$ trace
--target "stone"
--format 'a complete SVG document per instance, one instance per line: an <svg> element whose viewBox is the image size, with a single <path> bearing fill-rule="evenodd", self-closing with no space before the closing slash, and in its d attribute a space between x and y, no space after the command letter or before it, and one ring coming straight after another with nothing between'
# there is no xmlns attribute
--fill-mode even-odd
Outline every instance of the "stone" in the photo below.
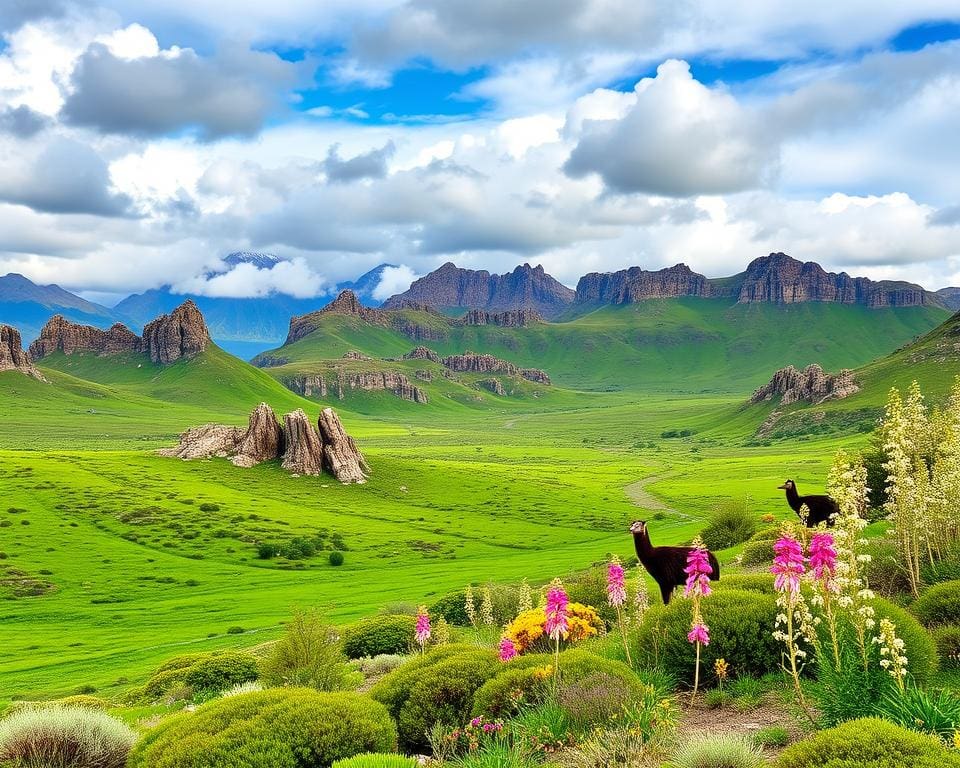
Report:
<svg viewBox="0 0 960 768"><path fill-rule="evenodd" d="M318 426L323 445L324 467L343 484L364 483L370 470L369 466L350 435L345 431L339 418L332 408L324 408L319 415Z"/></svg>
<svg viewBox="0 0 960 768"><path fill-rule="evenodd" d="M332 392L342 401L348 391L386 391L401 399L421 404L428 403L427 393L413 384L404 373L385 371L357 372L347 372L337 369L328 377L320 374L286 377L282 382L291 390L306 397L317 397L325 398Z"/></svg>
<svg viewBox="0 0 960 768"><path fill-rule="evenodd" d="M291 472L303 475L321 475L323 468L324 454L321 436L302 409L298 409L284 416L284 439L285 447L282 463L283 468Z"/></svg>
<svg viewBox="0 0 960 768"><path fill-rule="evenodd" d="M543 318L536 310L526 309L509 310L501 312L489 312L485 310L475 309L466 313L461 319L462 325L471 326L491 325L503 327L525 327L543 322Z"/></svg>
<svg viewBox="0 0 960 768"><path fill-rule="evenodd" d="M507 393L499 380L495 378L491 378L489 379L485 379L478 382L478 386L486 389L496 395L501 396L506 396Z"/></svg>
<svg viewBox="0 0 960 768"><path fill-rule="evenodd" d="M0 371L16 371L42 381L47 381L32 364L30 354L23 350L21 338L19 331L11 326L0 323Z"/></svg>
<svg viewBox="0 0 960 768"><path fill-rule="evenodd" d="M179 435L179 445L173 448L161 449L157 452L160 456L184 459L184 460L231 456L236 452L238 444L243 434L243 429L216 424L206 424L187 430Z"/></svg>
<svg viewBox="0 0 960 768"><path fill-rule="evenodd" d="M141 339L124 325L117 323L106 331L92 326L72 323L60 315L54 315L43 327L39 336L30 346L30 353L33 359L40 360L58 351L68 355L80 352L92 353L103 356L127 353L140 353L142 345Z"/></svg>
<svg viewBox="0 0 960 768"><path fill-rule="evenodd" d="M576 302L582 304L626 304L653 298L672 298L684 296L707 297L711 295L711 286L706 277L693 271L683 263L669 268L655 271L649 271L636 267L611 273L590 273L580 278L576 291Z"/></svg>
<svg viewBox="0 0 960 768"><path fill-rule="evenodd" d="M780 405L785 406L800 402L818 404L830 399L842 399L859 391L859 386L855 382L851 371L843 370L837 374L825 373L820 365L812 364L802 370L789 366L776 371L769 383L756 390L750 399L751 404L780 398Z"/></svg>
<svg viewBox="0 0 960 768"><path fill-rule="evenodd" d="M260 403L249 418L247 429L237 443L236 452L231 461L237 466L248 467L280 457L284 451L284 433L273 409L265 403Z"/></svg>
<svg viewBox="0 0 960 768"><path fill-rule="evenodd" d="M424 346L417 346L410 352L404 355L402 359L413 359L428 360L439 363L440 359L437 353Z"/></svg>
<svg viewBox="0 0 960 768"><path fill-rule="evenodd" d="M551 381L547 373L539 369L532 369L520 368L512 363L487 354L479 354L468 351L461 355L454 355L442 358L440 362L448 369L455 372L482 373L495 373L521 377L540 384L550 385Z"/></svg>
<svg viewBox="0 0 960 768"><path fill-rule="evenodd" d="M142 347L154 363L169 364L182 358L191 357L203 352L211 341L209 333L202 314L192 300L187 300L168 315L163 315L143 327Z"/></svg>

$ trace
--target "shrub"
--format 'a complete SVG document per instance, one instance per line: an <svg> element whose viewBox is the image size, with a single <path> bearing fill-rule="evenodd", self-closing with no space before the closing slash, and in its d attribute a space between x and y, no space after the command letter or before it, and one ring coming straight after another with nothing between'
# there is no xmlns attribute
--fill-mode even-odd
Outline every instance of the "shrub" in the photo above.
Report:
<svg viewBox="0 0 960 768"><path fill-rule="evenodd" d="M344 554L339 551L331 551L328 557L328 561L331 566L338 567L343 565L344 561Z"/></svg>
<svg viewBox="0 0 960 768"><path fill-rule="evenodd" d="M734 675L760 676L771 670L780 669L781 647L772 635L777 609L773 596L734 589L716 592L701 604L705 622L710 628L711 643L701 649L701 665L703 669L711 669L716 659L722 657L728 662ZM658 667L683 683L693 683L694 657L687 636L691 622L691 606L688 600L675 600L668 606L658 606L650 610L633 638L634 659L642 665Z"/></svg>
<svg viewBox="0 0 960 768"><path fill-rule="evenodd" d="M279 549L277 545L269 542L264 542L259 544L257 550L258 559L270 559L274 557L279 553Z"/></svg>
<svg viewBox="0 0 960 768"><path fill-rule="evenodd" d="M906 768L960 768L960 753L951 752L936 738L914 732L879 718L865 718L847 722L835 727L821 731L810 738L797 742L786 748L774 765L778 768Z"/></svg>
<svg viewBox="0 0 960 768"><path fill-rule="evenodd" d="M451 644L432 649L420 656L415 657L377 682L370 690L370 695L385 705L392 716L396 718L403 703L409 695L418 675L424 670L450 657L478 651L474 646L462 644Z"/></svg>
<svg viewBox="0 0 960 768"><path fill-rule="evenodd" d="M188 668L182 681L196 692L205 695L215 694L239 684L254 680L258 677L258 667L256 659L251 654L229 651L224 651L197 662Z"/></svg>
<svg viewBox="0 0 960 768"><path fill-rule="evenodd" d="M519 593L519 587L506 585L473 586L475 606L479 612L483 591L486 587L490 589L492 610L494 623L498 625L504 625L513 619L518 613ZM432 616L443 616L449 624L460 626L469 626L470 622L465 610L465 590L461 589L444 596L434 603L430 610Z"/></svg>
<svg viewBox="0 0 960 768"><path fill-rule="evenodd" d="M358 660L358 665L361 672L368 676L382 676L396 669L409 660L409 657L396 654L380 654L373 657L364 657Z"/></svg>
<svg viewBox="0 0 960 768"><path fill-rule="evenodd" d="M748 541L744 546L741 553L741 565L749 567L770 564L774 557L773 540Z"/></svg>
<svg viewBox="0 0 960 768"><path fill-rule="evenodd" d="M465 609L465 590L458 590L442 597L434 603L429 610L431 616L444 617L448 623L457 626L468 626L470 622Z"/></svg>
<svg viewBox="0 0 960 768"><path fill-rule="evenodd" d="M904 691L888 694L876 705L876 714L910 729L938 736L945 741L952 741L954 735L960 727L960 698L946 691L931 692L911 686Z"/></svg>
<svg viewBox="0 0 960 768"><path fill-rule="evenodd" d="M323 621L319 614L312 612L299 612L286 624L283 636L273 646L260 665L264 680L268 685L280 686L285 685L312 688L323 691L330 691L346 688L349 675L346 658L341 650L335 630Z"/></svg>
<svg viewBox="0 0 960 768"><path fill-rule="evenodd" d="M396 748L396 729L384 707L378 703L352 692L323 693L308 689L289 688L250 693L222 699L203 705L194 712L173 716L145 735L130 755L129 768L205 768L216 764L233 768L325 768L336 760L367 752L390 752Z"/></svg>
<svg viewBox="0 0 960 768"><path fill-rule="evenodd" d="M102 710L108 709L111 705L107 700L99 697L86 694L79 694L70 696L57 700L55 704L63 706L75 706L84 707Z"/></svg>
<svg viewBox="0 0 960 768"><path fill-rule="evenodd" d="M416 768L419 764L416 759L395 754L369 753L335 761L330 768Z"/></svg>
<svg viewBox="0 0 960 768"><path fill-rule="evenodd" d="M885 541L873 541L865 550L872 558L870 562L866 564L866 575L871 588L878 594L892 597L908 594L911 588L907 573L901 564L896 546L893 542Z"/></svg>
<svg viewBox="0 0 960 768"><path fill-rule="evenodd" d="M607 586L607 570L606 566L587 570L565 580L564 585L571 603L579 604L593 608L600 615L606 627L612 627L617 621L616 609L608 605Z"/></svg>
<svg viewBox="0 0 960 768"><path fill-rule="evenodd" d="M197 662L208 657L210 654L206 652L200 652L196 653L184 654L170 658L162 664L156 669L154 674L156 674L172 670L180 670L188 668Z"/></svg>
<svg viewBox="0 0 960 768"><path fill-rule="evenodd" d="M621 678L599 672L590 675L578 681L564 683L556 690L557 702L567 715L572 726L582 731L587 730L593 726L605 723L625 709L632 697L632 690Z"/></svg>
<svg viewBox="0 0 960 768"><path fill-rule="evenodd" d="M960 625L960 580L939 583L925 590L912 606L913 612L925 626L930 627L944 625Z"/></svg>
<svg viewBox="0 0 960 768"><path fill-rule="evenodd" d="M883 598L878 598L873 601L877 623L883 618L889 619L896 627L897 636L905 642L905 653L909 661L908 669L914 680L920 683L927 683L936 671L938 667L937 649L931 634L927 632L917 619L906 610Z"/></svg>
<svg viewBox="0 0 960 768"><path fill-rule="evenodd" d="M944 666L955 667L960 666L960 626L953 625L935 628L931 633L934 641L936 645L938 654Z"/></svg>
<svg viewBox="0 0 960 768"><path fill-rule="evenodd" d="M205 512L213 512L220 511L219 505L214 503L203 503L199 506L199 510Z"/></svg>
<svg viewBox="0 0 960 768"><path fill-rule="evenodd" d="M771 726L762 728L755 733L754 740L757 745L763 747L784 747L790 743L791 737L789 731L781 726Z"/></svg>
<svg viewBox="0 0 960 768"><path fill-rule="evenodd" d="M137 737L135 732L121 721L97 709L84 706L55 705L36 708L23 708L0 720L0 764L17 766L17 768L124 768L127 756Z"/></svg>
<svg viewBox="0 0 960 768"><path fill-rule="evenodd" d="M739 590L774 595L773 579L769 573L734 573L736 574L725 575L711 586L716 590Z"/></svg>
<svg viewBox="0 0 960 768"><path fill-rule="evenodd" d="M540 704L545 699L547 691L546 680L550 678L552 659L546 655L538 655L521 656L514 660L502 671L482 685L475 693L472 715L493 718L500 718L512 716L524 706Z"/></svg>
<svg viewBox="0 0 960 768"><path fill-rule="evenodd" d="M746 499L723 501L711 514L708 524L701 533L701 537L705 545L712 550L725 549L749 540L756 530L756 519L749 511Z"/></svg>
<svg viewBox="0 0 960 768"><path fill-rule="evenodd" d="M344 653L351 659L384 654L401 654L409 651L413 642L416 623L416 618L408 615L394 615L390 616L376 616L364 619L346 628L342 635Z"/></svg>
<svg viewBox="0 0 960 768"><path fill-rule="evenodd" d="M920 567L920 573L923 583L931 585L953 580L960 580L960 543L954 543L948 546L942 558L931 563L927 559Z"/></svg>
<svg viewBox="0 0 960 768"><path fill-rule="evenodd" d="M767 764L758 747L748 739L742 736L733 734L724 734L720 735L702 735L693 738L675 750L665 765L671 768L761 768Z"/></svg>

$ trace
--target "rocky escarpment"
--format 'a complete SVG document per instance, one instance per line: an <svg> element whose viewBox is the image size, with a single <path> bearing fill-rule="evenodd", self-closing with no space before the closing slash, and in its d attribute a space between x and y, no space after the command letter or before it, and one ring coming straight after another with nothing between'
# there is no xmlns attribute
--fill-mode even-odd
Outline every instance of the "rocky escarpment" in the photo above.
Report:
<svg viewBox="0 0 960 768"><path fill-rule="evenodd" d="M590 273L580 278L576 291L576 302L584 304L627 304L653 298L671 298L683 296L707 297L711 295L711 286L706 277L693 271L683 263L669 268L655 271L649 271L636 267L611 273Z"/></svg>
<svg viewBox="0 0 960 768"><path fill-rule="evenodd" d="M494 313L483 310L471 310L461 318L462 325L471 326L493 325L503 327L526 327L543 321L542 317L536 310L520 309Z"/></svg>
<svg viewBox="0 0 960 768"><path fill-rule="evenodd" d="M59 351L68 355L81 352L106 356L127 353L142 353L148 355L153 363L168 364L203 352L212 341L202 314L193 302L188 300L168 315L162 315L145 326L143 336L139 337L119 322L107 330L70 322L60 315L54 316L47 322L29 349L34 359L41 359Z"/></svg>
<svg viewBox="0 0 960 768"><path fill-rule="evenodd" d="M442 358L440 363L453 372L486 373L495 373L513 376L518 375L528 380L545 385L550 385L550 379L546 372L539 369L521 368L510 362L500 359L488 354L479 354L468 351L461 355L455 355Z"/></svg>
<svg viewBox="0 0 960 768"><path fill-rule="evenodd" d="M817 404L830 399L841 399L859 391L859 386L855 382L851 371L843 370L837 374L825 373L820 365L812 364L801 370L789 365L779 370L774 374L769 383L756 390L750 400L751 404L779 398L782 405L788 405L798 402L805 402Z"/></svg>
<svg viewBox="0 0 960 768"><path fill-rule="evenodd" d="M497 275L481 270L462 269L449 262L412 284L408 290L389 299L383 304L386 309L400 308L413 301L437 308L459 307L489 310L532 309L547 317L557 316L574 300L574 292L546 273L541 266L532 267L528 264L520 265L510 273Z"/></svg>
<svg viewBox="0 0 960 768"><path fill-rule="evenodd" d="M330 408L323 409L315 426L301 409L285 415L283 426L278 422L275 412L262 402L250 416L246 429L214 424L208 424L189 429L180 435L179 445L158 451L158 455L186 460L215 457L229 457L236 466L249 467L264 461L280 459L284 469L299 475L318 475L325 470L344 483L364 483L370 468L354 441L345 431L336 413Z"/></svg>
<svg viewBox="0 0 960 768"><path fill-rule="evenodd" d="M402 359L414 359L427 360L439 363L440 359L438 355L435 352L424 346L417 346L410 352L404 355Z"/></svg>
<svg viewBox="0 0 960 768"><path fill-rule="evenodd" d="M21 337L19 331L11 326L0 324L0 372L13 370L45 382L43 377L32 364L30 355L22 347Z"/></svg>
<svg viewBox="0 0 960 768"><path fill-rule="evenodd" d="M315 374L287 377L283 381L288 388L304 396L326 398L332 394L343 401L347 391L386 391L401 399L421 404L429 402L427 394L411 382L407 376L401 373L385 371L363 372L352 372L336 371L331 374Z"/></svg>

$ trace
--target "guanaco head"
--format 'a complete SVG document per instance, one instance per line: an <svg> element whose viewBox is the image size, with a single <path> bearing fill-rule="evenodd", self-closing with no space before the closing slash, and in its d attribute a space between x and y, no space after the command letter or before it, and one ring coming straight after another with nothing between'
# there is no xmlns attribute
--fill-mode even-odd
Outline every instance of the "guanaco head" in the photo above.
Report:
<svg viewBox="0 0 960 768"><path fill-rule="evenodd" d="M640 533L641 534L646 534L646 521L634 521L630 527L630 532L634 534Z"/></svg>
<svg viewBox="0 0 960 768"><path fill-rule="evenodd" d="M788 479L780 486L778 486L778 489L785 490L790 490L795 489L795 484L793 480Z"/></svg>

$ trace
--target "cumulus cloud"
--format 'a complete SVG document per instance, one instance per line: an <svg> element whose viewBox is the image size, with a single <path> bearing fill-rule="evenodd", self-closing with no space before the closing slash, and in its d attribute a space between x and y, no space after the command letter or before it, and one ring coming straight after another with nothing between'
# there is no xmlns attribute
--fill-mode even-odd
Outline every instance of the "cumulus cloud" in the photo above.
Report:
<svg viewBox="0 0 960 768"><path fill-rule="evenodd" d="M387 175L387 164L395 152L395 144L390 141L379 149L374 149L345 160L339 157L339 144L331 146L322 167L329 181L334 182L349 182L364 179L380 179Z"/></svg>
<svg viewBox="0 0 960 768"><path fill-rule="evenodd" d="M188 293L213 297L236 298L264 297L279 293L299 298L309 298L323 293L327 281L310 267L304 259L296 258L288 261L280 261L270 268L260 268L250 263L241 263L229 271L210 276L200 275L173 284L173 290L177 293Z"/></svg>
<svg viewBox="0 0 960 768"><path fill-rule="evenodd" d="M36 19L63 15L66 3L61 0L5 0L0 6L0 31L7 29L15 29L27 22Z"/></svg>
<svg viewBox="0 0 960 768"><path fill-rule="evenodd" d="M585 121L582 125L582 134L565 165L566 172L577 179L591 173L598 173L608 187L619 192L643 192L673 196L728 193L756 187L765 183L776 169L779 146L763 133L756 114L751 114L724 90L707 88L693 78L686 62L670 60L658 67L656 78L644 78L636 85L634 105L619 119Z"/></svg>
<svg viewBox="0 0 960 768"><path fill-rule="evenodd" d="M930 213L928 221L931 225L938 226L955 226L960 225L960 204L956 205L948 206L939 209Z"/></svg>
<svg viewBox="0 0 960 768"><path fill-rule="evenodd" d="M0 108L0 133L5 133L18 138L29 138L37 134L49 125L51 121L45 116L24 105L16 107Z"/></svg>
<svg viewBox="0 0 960 768"><path fill-rule="evenodd" d="M378 301L384 301L392 296L403 292L409 288L412 283L421 276L411 268L405 265L387 266L382 270L380 281L371 293L372 297Z"/></svg>

